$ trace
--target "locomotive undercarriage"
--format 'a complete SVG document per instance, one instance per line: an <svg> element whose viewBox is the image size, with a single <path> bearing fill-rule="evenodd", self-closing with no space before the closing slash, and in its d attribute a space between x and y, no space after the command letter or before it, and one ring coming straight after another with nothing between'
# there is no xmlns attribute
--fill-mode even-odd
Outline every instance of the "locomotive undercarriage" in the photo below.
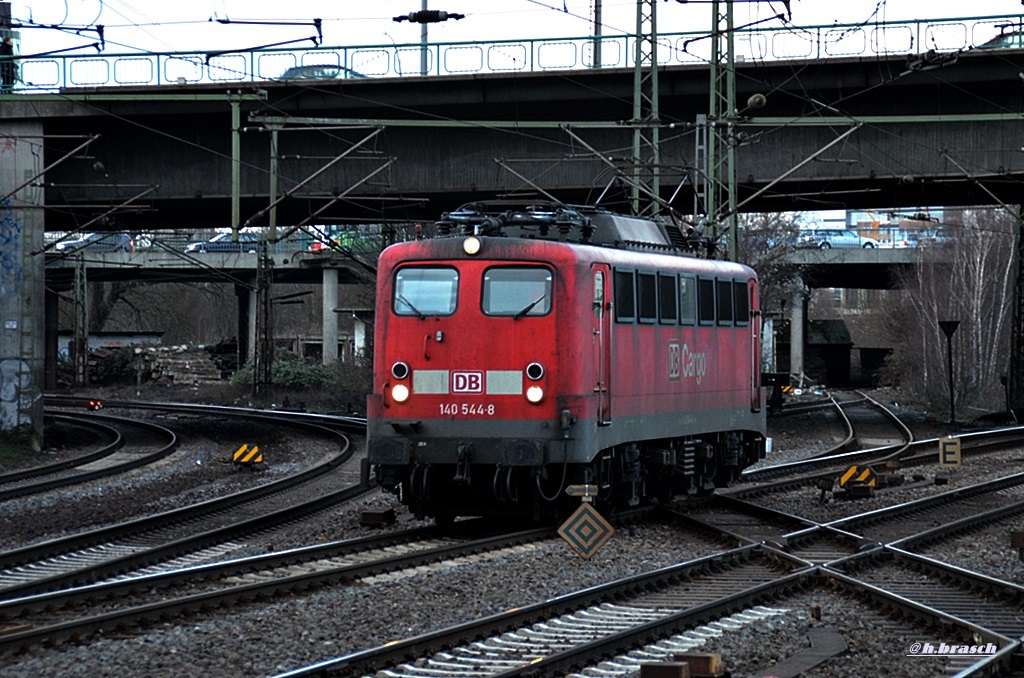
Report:
<svg viewBox="0 0 1024 678"><path fill-rule="evenodd" d="M600 509L608 511L640 505L646 502L669 503L684 496L709 494L717 487L725 487L738 479L742 469L764 456L764 438L755 432L729 432L694 438L665 439L618 445L598 453L591 462L518 466L473 463L467 454L456 464L424 463L407 466L377 466L377 479L383 487L395 493L418 516L433 516L441 522L460 515L517 516L528 515L538 520L562 517L578 505L580 499L567 496L565 489L572 485L589 485L598 489L596 504Z"/></svg>

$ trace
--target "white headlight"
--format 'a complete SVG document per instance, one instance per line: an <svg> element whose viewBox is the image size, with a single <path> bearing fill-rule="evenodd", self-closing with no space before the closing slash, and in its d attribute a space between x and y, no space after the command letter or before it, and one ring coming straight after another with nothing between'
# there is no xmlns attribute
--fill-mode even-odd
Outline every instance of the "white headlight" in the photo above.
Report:
<svg viewBox="0 0 1024 678"><path fill-rule="evenodd" d="M535 404L539 403L543 398L544 394L543 390L540 386L534 385L528 388L526 392L526 397L529 402Z"/></svg>
<svg viewBox="0 0 1024 678"><path fill-rule="evenodd" d="M480 251L482 244L480 240L474 236L464 239L463 246L464 252L469 255L475 255Z"/></svg>
<svg viewBox="0 0 1024 678"><path fill-rule="evenodd" d="M409 398L410 392L408 387L403 384L396 384L392 389L392 396L395 401L400 403L405 402Z"/></svg>

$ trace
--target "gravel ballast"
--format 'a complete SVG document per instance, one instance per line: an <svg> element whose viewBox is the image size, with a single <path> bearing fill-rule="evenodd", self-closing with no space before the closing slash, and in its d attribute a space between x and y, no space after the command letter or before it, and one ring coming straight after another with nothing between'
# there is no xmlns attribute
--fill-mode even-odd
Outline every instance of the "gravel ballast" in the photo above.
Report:
<svg viewBox="0 0 1024 678"><path fill-rule="evenodd" d="M544 600L589 586L717 552L721 546L702 542L669 525L645 523L621 530L590 560L582 560L568 545L557 539L503 552L481 561L442 565L418 572L381 576L347 585L329 585L300 595L188 616L133 632L110 634L82 643L0 657L0 672L5 676L130 676L141 678L174 675L254 676L272 674ZM234 437L221 438L214 425L197 423L178 451L162 463L83 486L0 504L3 549L204 500L296 472L336 449L334 443L296 434L276 437L264 471L242 474L218 462ZM941 673L941 663L905 657L909 642L943 640L887 621L875 611L828 588L809 590L775 606L786 611L709 643L705 652L722 652L734 676L752 676L807 645L807 627L823 623L834 627L849 640L849 652L805 675L816 676L860 676L884 673L929 676ZM233 557L373 534L377 530L360 525L359 515L366 508L396 507L400 527L419 525L391 496L376 491L358 501L286 529L270 530L246 542ZM928 554L1017 583L1024 583L1024 565L1008 544L1008 529L1024 529L1019 520L928 548ZM819 447L839 432L822 430L818 420L808 427L793 416L773 423L777 462ZM845 502L820 504L817 490L780 500L780 510L825 517L875 508L880 504ZM1024 453L1016 452L982 462L962 475L964 482L983 472L1004 475L1024 469ZM813 620L809 611L814 604L822 608L822 620ZM921 421L922 430L934 431L943 427Z"/></svg>

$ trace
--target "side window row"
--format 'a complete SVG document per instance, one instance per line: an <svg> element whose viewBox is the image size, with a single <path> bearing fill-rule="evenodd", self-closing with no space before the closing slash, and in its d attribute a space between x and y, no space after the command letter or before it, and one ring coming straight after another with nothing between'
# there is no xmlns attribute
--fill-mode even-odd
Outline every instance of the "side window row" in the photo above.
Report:
<svg viewBox="0 0 1024 678"><path fill-rule="evenodd" d="M715 278L681 274L616 269L614 273L615 317L617 322L629 323L633 322L670 324L733 325L748 326L750 309L747 280L736 280L729 278Z"/></svg>

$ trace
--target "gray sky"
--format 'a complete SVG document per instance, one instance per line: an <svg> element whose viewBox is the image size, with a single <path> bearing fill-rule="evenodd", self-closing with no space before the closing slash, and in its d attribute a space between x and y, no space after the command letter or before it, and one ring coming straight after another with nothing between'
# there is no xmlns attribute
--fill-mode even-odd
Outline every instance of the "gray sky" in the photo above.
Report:
<svg viewBox="0 0 1024 678"><path fill-rule="evenodd" d="M420 9L423 0L172 0L168 2L140 2L136 0L12 0L12 11L16 20L75 26L104 25L108 53L131 51L202 51L243 48L306 38L316 33L311 26L222 25L213 19L229 19L233 21L291 21L311 23L314 18L322 19L325 46L406 43L419 41L420 25L392 21L392 17ZM429 8L466 14L463 20L429 25L431 41L464 41L537 37L581 36L591 34L592 0L430 0ZM1022 14L1021 0L975 0L969 3L940 0L791 0L792 24L799 25L893 21L910 19ZM711 3L692 0L685 4L668 0L658 2L659 32L706 30L710 25ZM50 29L22 29L21 52L28 54L95 43L97 34L87 31L78 37ZM633 33L635 24L635 0L603 0L605 35ZM736 2L734 12L736 26L785 13L782 1L766 2ZM773 19L765 25L783 25Z"/></svg>

